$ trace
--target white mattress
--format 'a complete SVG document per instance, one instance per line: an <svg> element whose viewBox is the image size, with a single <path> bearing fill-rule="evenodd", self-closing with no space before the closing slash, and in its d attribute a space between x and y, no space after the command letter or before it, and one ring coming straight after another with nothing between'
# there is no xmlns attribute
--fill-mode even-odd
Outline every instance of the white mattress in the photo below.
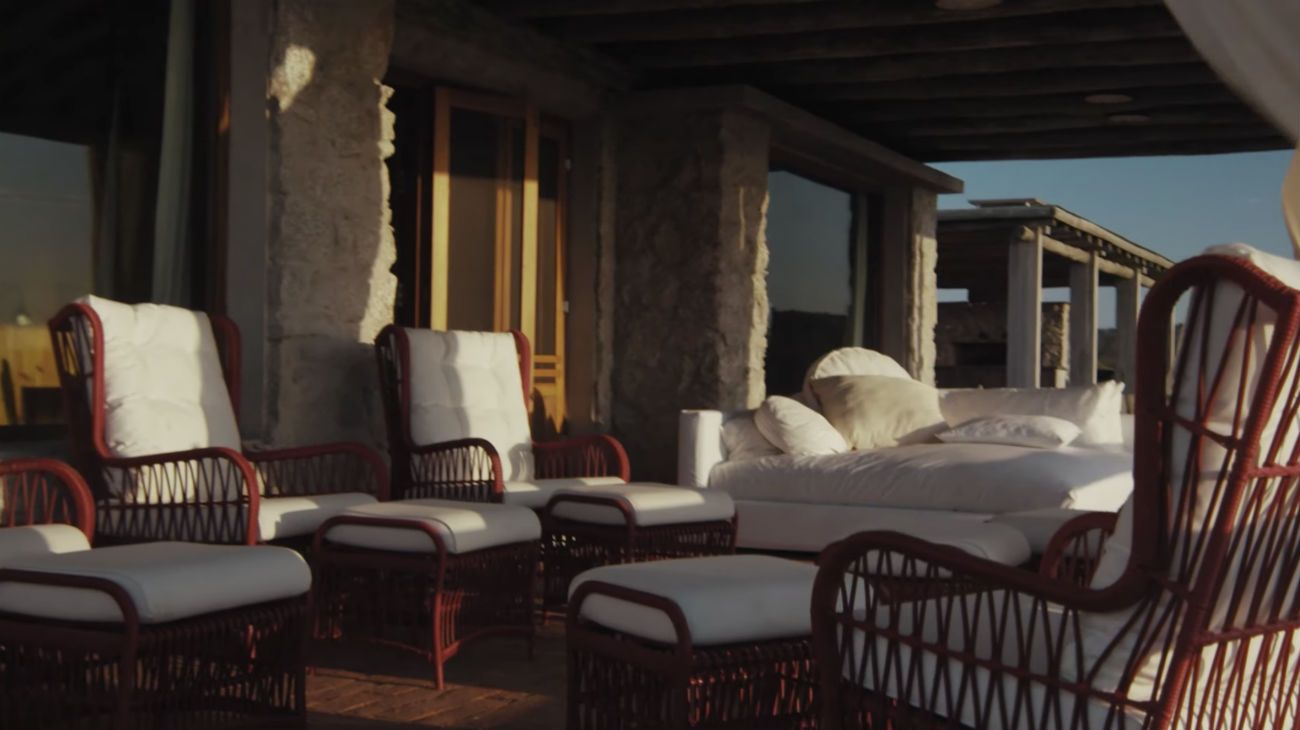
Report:
<svg viewBox="0 0 1300 730"><path fill-rule="evenodd" d="M1051 507L1117 511L1132 490L1132 456L1126 452L1071 448L1050 450L991 444L923 444L818 456L785 455L718 464L710 473L709 486L730 493L734 499L812 504L855 505L995 514Z"/></svg>

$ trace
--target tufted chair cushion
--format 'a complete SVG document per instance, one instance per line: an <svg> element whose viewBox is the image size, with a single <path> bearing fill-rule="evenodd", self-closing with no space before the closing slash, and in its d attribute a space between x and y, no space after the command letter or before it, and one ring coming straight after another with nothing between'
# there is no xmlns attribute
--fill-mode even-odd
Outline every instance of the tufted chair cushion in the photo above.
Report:
<svg viewBox="0 0 1300 730"><path fill-rule="evenodd" d="M531 481L534 476L531 431L523 393L518 355L514 338L510 333L495 333L406 329L410 352L410 433L414 444L424 445L471 437L482 438L490 442L500 455L503 479L507 481Z"/></svg>

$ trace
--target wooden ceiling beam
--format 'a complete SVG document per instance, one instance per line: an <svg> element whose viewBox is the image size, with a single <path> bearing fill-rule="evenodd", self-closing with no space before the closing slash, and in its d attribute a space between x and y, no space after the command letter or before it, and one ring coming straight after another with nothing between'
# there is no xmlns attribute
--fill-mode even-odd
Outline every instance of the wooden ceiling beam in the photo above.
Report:
<svg viewBox="0 0 1300 730"><path fill-rule="evenodd" d="M853 0L836 0L832 2L773 5L759 9L752 7L728 7L584 16L560 19L546 23L547 30L568 39L592 44L730 39L745 36L785 35L855 29L868 29L971 22L1004 18L1038 16L1079 10L1124 9L1160 6L1160 0L1026 0L998 5L988 9L959 12L940 9L930 2L889 2ZM537 1L534 5L549 5Z"/></svg>
<svg viewBox="0 0 1300 730"><path fill-rule="evenodd" d="M915 80L953 76L968 76L1054 69L1127 67L1201 62L1201 56L1184 37L1162 39L1092 43L1061 43L1047 52L1038 47L962 51L926 46L901 55L861 59L792 63L771 67L765 78L776 84L794 86ZM754 72L754 67L736 67L739 72Z"/></svg>
<svg viewBox="0 0 1300 730"><path fill-rule="evenodd" d="M842 103L831 105L816 105L815 109L829 118L867 123L916 122L970 118L999 118L1044 115L1072 115L1087 116L1092 114L1143 113L1179 106L1196 106L1241 103L1225 86L1213 85L1160 88L1149 88L1133 94L1133 101L1118 104L1098 105L1086 103L1083 94L1048 94L996 99L953 99L937 98L926 101L915 101Z"/></svg>
<svg viewBox="0 0 1300 730"><path fill-rule="evenodd" d="M1030 116L984 119L956 119L921 122L898 127L886 128L891 135L905 136L916 139L979 135L1072 130L1133 128L1132 124L1112 121L1104 109L1098 109L1094 115L1064 115ZM1263 119L1242 104L1219 104L1217 105L1177 107L1149 112L1150 125L1194 125L1263 124Z"/></svg>
<svg viewBox="0 0 1300 730"><path fill-rule="evenodd" d="M1031 132L979 135L949 138L934 144L952 150L978 150L993 147L1016 149L1081 147L1110 144L1133 144L1244 138L1258 137L1271 131L1267 124L1261 123L1210 125L1128 125L1106 129Z"/></svg>
<svg viewBox="0 0 1300 730"><path fill-rule="evenodd" d="M819 101L869 101L1017 97L1030 95L1119 91L1155 87L1221 85L1220 80L1202 61L1192 63L1134 68L1064 69L997 74L977 77L952 76L926 80L816 86L799 90L803 98Z"/></svg>
<svg viewBox="0 0 1300 730"><path fill-rule="evenodd" d="M918 27L914 29L847 30L756 38L741 38L704 42L692 41L615 45L605 48L642 69L664 69L742 64L782 63L803 60L876 57L908 53L926 47L955 51L1025 47L1041 47L1043 53L1051 54L1054 44L1177 38L1184 35L1164 8L1138 8L1121 14L1105 11L1082 11L1045 16L1050 20L1032 17Z"/></svg>
<svg viewBox="0 0 1300 730"><path fill-rule="evenodd" d="M1010 143L988 144L982 149L956 149L948 145L931 147L915 156L923 161L936 162L1048 159L1072 159L1114 157L1139 157L1173 155L1197 155L1287 149L1291 147L1281 135L1243 132L1243 136L1214 139L1197 138L1193 139L1146 141L1132 143L1120 141L1096 142L1086 146L1075 145L1031 147Z"/></svg>
<svg viewBox="0 0 1300 730"><path fill-rule="evenodd" d="M571 16L602 15L694 9L712 9L760 5L819 4L829 0L479 0L481 5L499 16L512 19L536 19Z"/></svg>

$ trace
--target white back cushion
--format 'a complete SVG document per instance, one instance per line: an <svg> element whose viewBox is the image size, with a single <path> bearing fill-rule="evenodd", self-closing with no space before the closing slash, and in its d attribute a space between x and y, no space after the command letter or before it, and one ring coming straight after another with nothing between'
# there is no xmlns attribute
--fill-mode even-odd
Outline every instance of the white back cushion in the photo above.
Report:
<svg viewBox="0 0 1300 730"><path fill-rule="evenodd" d="M75 526L67 524L43 524L22 526L0 527L0 568L6 567L7 563L17 558L38 555L58 554L91 549L85 534Z"/></svg>
<svg viewBox="0 0 1300 730"><path fill-rule="evenodd" d="M890 377L912 380L910 374L899 364L888 355L862 347L844 347L832 351L824 355L812 364L806 373L801 394L804 403L815 406L817 402L811 383L816 380L836 376L857 375Z"/></svg>
<svg viewBox="0 0 1300 730"><path fill-rule="evenodd" d="M528 481L534 477L531 432L523 391L515 340L511 333L495 333L406 329L410 350L410 432L415 445L425 445L472 437L487 439L500 455L504 481Z"/></svg>
<svg viewBox="0 0 1300 730"><path fill-rule="evenodd" d="M1123 395L1124 385L1118 382L1104 382L1096 385L1058 389L1046 388L1023 388L956 389L945 391L940 395L940 408L948 426L955 428L975 419L996 415L1041 415L1064 419L1077 425L1082 431L1074 445L1084 447L1122 448L1124 442L1122 420Z"/></svg>
<svg viewBox="0 0 1300 730"><path fill-rule="evenodd" d="M221 363L208 315L172 306L149 304L129 305L92 296L82 300L97 313L102 323L104 342L103 364L106 411L105 437L109 451L116 457L133 457L210 447L242 448L236 420L222 372Z"/></svg>

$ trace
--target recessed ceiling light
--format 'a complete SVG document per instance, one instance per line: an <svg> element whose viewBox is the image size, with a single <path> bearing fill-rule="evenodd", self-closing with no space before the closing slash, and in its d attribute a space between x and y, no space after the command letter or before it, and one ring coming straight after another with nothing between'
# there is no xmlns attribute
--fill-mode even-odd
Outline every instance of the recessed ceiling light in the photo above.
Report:
<svg viewBox="0 0 1300 730"><path fill-rule="evenodd" d="M1142 114L1114 114L1107 117L1112 123L1121 124L1141 124L1151 121L1150 115Z"/></svg>
<svg viewBox="0 0 1300 730"><path fill-rule="evenodd" d="M1110 104L1119 104L1131 102L1134 100L1132 96L1126 94L1116 93L1095 93L1087 96L1083 99L1086 103L1103 105Z"/></svg>
<svg viewBox="0 0 1300 730"><path fill-rule="evenodd" d="M1003 0L935 0L936 7L943 10L967 11L987 9L1002 4Z"/></svg>

